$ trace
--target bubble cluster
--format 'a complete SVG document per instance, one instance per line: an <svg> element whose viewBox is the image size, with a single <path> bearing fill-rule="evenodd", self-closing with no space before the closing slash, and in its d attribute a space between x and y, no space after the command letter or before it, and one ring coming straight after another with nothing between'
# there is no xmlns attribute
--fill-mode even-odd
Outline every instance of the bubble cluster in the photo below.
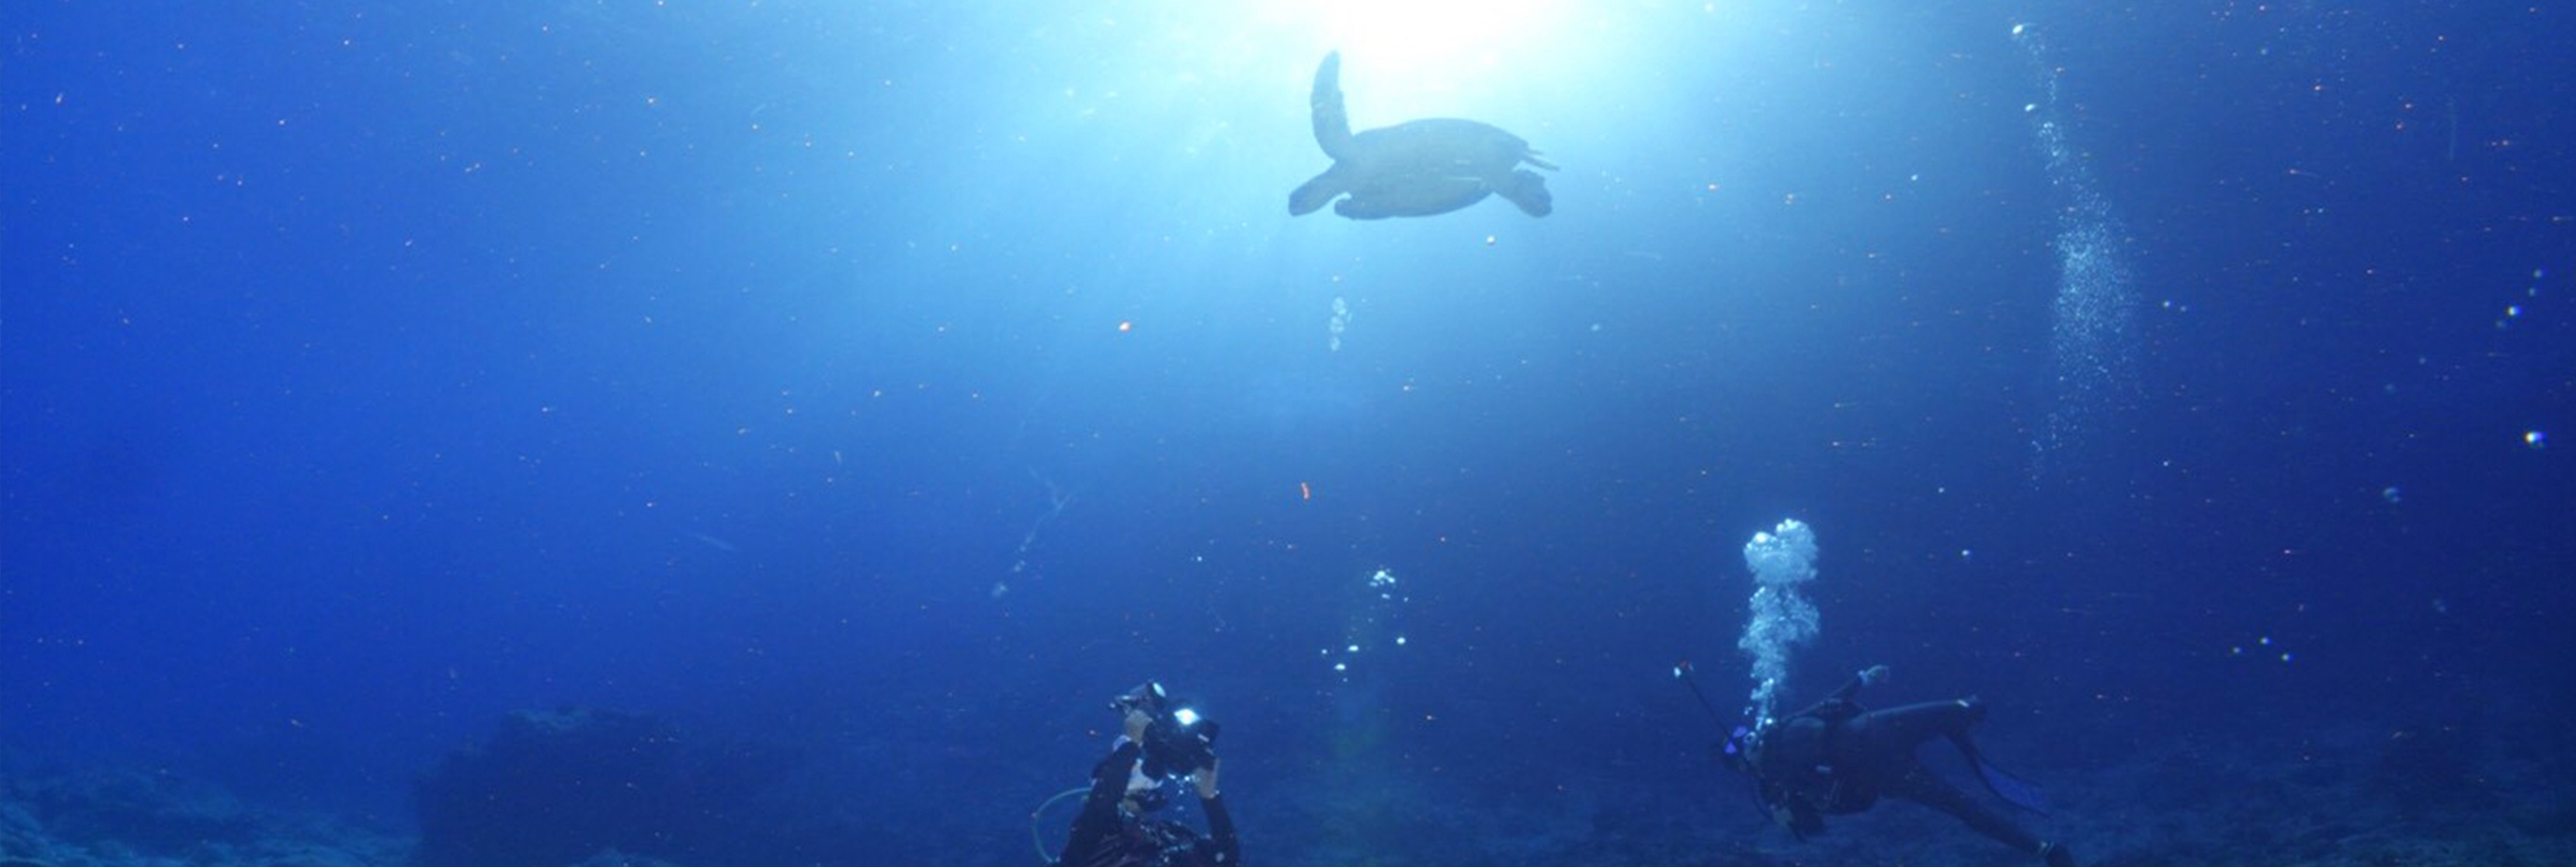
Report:
<svg viewBox="0 0 2576 867"><path fill-rule="evenodd" d="M2259 636L2251 649L2243 645L2230 647L2230 656L2261 658L2273 658L2282 663L2292 663L2296 661L2296 653L2280 647L2271 636Z"/></svg>
<svg viewBox="0 0 2576 867"><path fill-rule="evenodd" d="M1755 685L1749 697L1757 719L1771 719L1777 695L1788 673L1792 649L1813 639L1819 629L1819 611L1800 591L1799 587L1816 576L1814 565L1818 551L1813 531L1797 520L1783 520L1772 532L1757 533L1744 549L1745 562L1758 586L1748 603L1751 613L1737 647L1754 658L1750 674Z"/></svg>
<svg viewBox="0 0 2576 867"><path fill-rule="evenodd" d="M2050 346L2056 399L2033 443L2033 480L2048 476L2048 464L2105 422L2104 416L2129 402L2138 350L2134 322L2139 304L2124 229L2082 158L2081 150L2069 142L2059 107L2059 70L2048 63L2046 48L2038 32L2026 24L2015 24L2011 36L2023 48L2037 74L2042 98L2024 106L2050 183L2064 196L2053 246L2058 256L2059 278L2053 311Z"/></svg>
<svg viewBox="0 0 2576 867"><path fill-rule="evenodd" d="M1411 600L1399 588L1398 579L1390 569L1379 568L1366 578L1362 586L1365 594L1344 630L1344 639L1339 645L1319 648L1319 657L1329 662L1333 671L1347 679L1364 654L1372 651L1407 646L1409 641L1398 622L1403 605Z"/></svg>

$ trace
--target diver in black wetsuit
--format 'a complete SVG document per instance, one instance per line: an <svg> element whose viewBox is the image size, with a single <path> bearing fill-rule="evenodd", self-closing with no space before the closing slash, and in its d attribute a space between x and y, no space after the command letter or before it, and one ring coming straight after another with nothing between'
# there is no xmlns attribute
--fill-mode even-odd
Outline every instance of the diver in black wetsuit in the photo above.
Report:
<svg viewBox="0 0 2576 867"><path fill-rule="evenodd" d="M1239 848L1232 820L1218 788L1218 762L1212 749L1216 723L1201 719L1187 708L1168 708L1161 686L1149 682L1114 703L1124 716L1124 734L1092 772L1092 784L1072 825L1072 835L1056 860L1057 867L1232 867L1239 862ZM1202 837L1180 823L1145 817L1165 804L1162 787L1166 777L1184 774L1192 783L1208 821L1209 835Z"/></svg>
<svg viewBox="0 0 2576 867"><path fill-rule="evenodd" d="M1922 764L1915 756L1917 747L1938 735L1958 748L1993 793L2028 810L2046 811L2040 792L1986 763L1966 731L1985 717L1986 709L1973 698L1866 711L1854 699L1861 687L1887 678L1886 665L1870 667L1815 706L1750 732L1742 731L1721 745L1724 763L1753 777L1760 800L1772 817L1800 839L1824 831L1823 814L1855 814L1869 809L1882 795L1910 800L1954 816L1978 832L2043 860L2048 867L2073 867L2072 855L2060 844L2043 841L2008 818L1990 810Z"/></svg>

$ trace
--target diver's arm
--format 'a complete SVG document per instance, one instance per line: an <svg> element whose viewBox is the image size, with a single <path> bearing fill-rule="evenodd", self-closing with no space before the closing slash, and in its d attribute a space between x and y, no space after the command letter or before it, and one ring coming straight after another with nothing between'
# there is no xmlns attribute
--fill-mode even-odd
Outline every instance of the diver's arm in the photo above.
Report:
<svg viewBox="0 0 2576 867"><path fill-rule="evenodd" d="M1235 828L1218 787L1220 760L1212 760L1209 765L1194 772L1192 778L1211 832L1204 849L1218 865L1235 865L1239 858L1239 847Z"/></svg>
<svg viewBox="0 0 2576 867"><path fill-rule="evenodd" d="M1135 741L1122 738L1114 745L1112 750L1093 770L1093 783L1084 801L1084 813L1090 813L1097 807L1113 809L1124 791L1130 770L1141 754L1141 745Z"/></svg>
<svg viewBox="0 0 2576 867"><path fill-rule="evenodd" d="M1860 690L1865 686L1883 682L1888 676L1888 667L1881 664L1857 672L1854 678L1830 694L1824 701L1819 703L1819 707L1836 706L1847 708L1851 711L1857 711L1856 698Z"/></svg>
<svg viewBox="0 0 2576 867"><path fill-rule="evenodd" d="M1756 797L1766 816L1783 829L1789 831L1796 840L1804 843L1811 833L1820 833L1823 829L1821 812L1815 805L1781 785L1766 781L1757 781Z"/></svg>
<svg viewBox="0 0 2576 867"><path fill-rule="evenodd" d="M1821 833L1824 829L1822 810L1814 804L1802 798L1792 798L1786 805L1789 817L1786 824L1796 840L1804 843L1810 835Z"/></svg>
<svg viewBox="0 0 2576 867"><path fill-rule="evenodd" d="M1235 827L1221 795L1216 797L1203 798L1200 803L1209 825L1208 849L1215 862L1221 865L1233 865L1239 863L1239 845Z"/></svg>
<svg viewBox="0 0 2576 867"><path fill-rule="evenodd" d="M1123 794L1129 772L1141 753L1140 743L1121 737L1110 753L1093 769L1093 783L1082 803L1081 811L1074 820L1069 838L1059 860L1064 866L1088 864L1091 854L1119 832L1117 803Z"/></svg>

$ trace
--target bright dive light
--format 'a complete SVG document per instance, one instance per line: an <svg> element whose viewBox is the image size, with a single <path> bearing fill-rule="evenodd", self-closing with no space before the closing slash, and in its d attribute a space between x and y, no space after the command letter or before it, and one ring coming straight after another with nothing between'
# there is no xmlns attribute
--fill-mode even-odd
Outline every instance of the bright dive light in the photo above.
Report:
<svg viewBox="0 0 2576 867"><path fill-rule="evenodd" d="M1193 709L1184 707L1177 709L1173 712L1174 720L1183 727L1195 726L1200 721L1200 715Z"/></svg>

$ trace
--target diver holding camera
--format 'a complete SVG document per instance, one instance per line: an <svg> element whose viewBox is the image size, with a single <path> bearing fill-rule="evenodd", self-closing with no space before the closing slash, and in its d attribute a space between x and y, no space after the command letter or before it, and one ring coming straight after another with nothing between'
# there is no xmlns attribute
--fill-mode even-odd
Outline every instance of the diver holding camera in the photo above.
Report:
<svg viewBox="0 0 2576 867"><path fill-rule="evenodd" d="M1055 863L1061 867L1230 867L1238 862L1239 849L1233 824L1217 785L1219 761L1212 749L1219 726L1186 704L1174 702L1159 683L1149 681L1111 701L1111 708L1123 716L1123 732L1106 758L1096 765L1070 838ZM1166 804L1165 783L1186 777L1196 790L1210 830L1204 838L1178 822L1147 817Z"/></svg>

